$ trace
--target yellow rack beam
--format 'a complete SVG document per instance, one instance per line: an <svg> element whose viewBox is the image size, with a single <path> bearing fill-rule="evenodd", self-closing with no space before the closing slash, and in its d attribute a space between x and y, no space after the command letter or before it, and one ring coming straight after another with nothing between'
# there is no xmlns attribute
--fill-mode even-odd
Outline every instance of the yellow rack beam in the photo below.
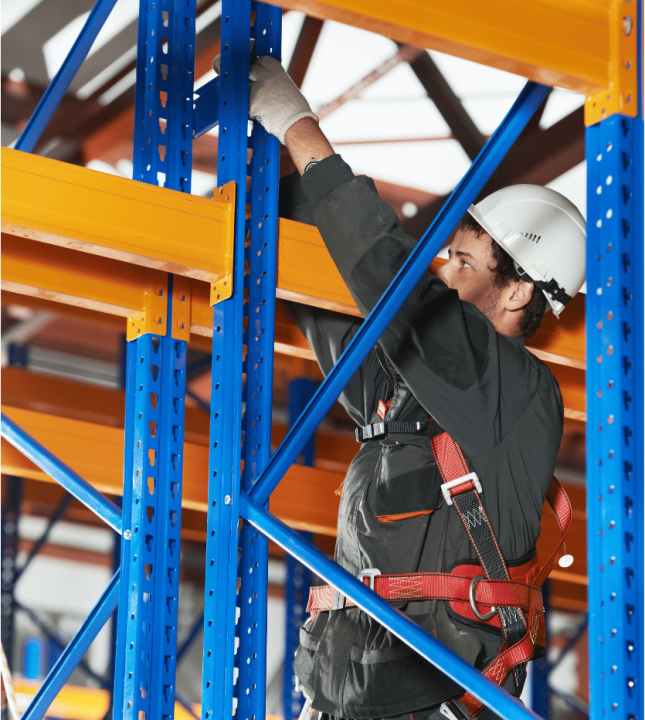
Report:
<svg viewBox="0 0 645 720"><path fill-rule="evenodd" d="M110 691L82 686L65 685L61 690L47 711L47 717L55 717L61 720L103 720L110 708ZM20 712L24 712L28 704L36 693L42 682L21 680L14 683ZM194 717L181 705L177 702L175 706L175 720L187 720ZM200 704L194 704L192 709L196 713L200 712Z"/></svg>
<svg viewBox="0 0 645 720"><path fill-rule="evenodd" d="M414 46L432 49L514 73L542 83L588 94L607 88L610 84L610 3L606 0L537 0L533 2L513 0L462 0L452 3L441 0L403 0L399 2L388 0L276 0L282 8L298 10L318 18L337 21L371 31Z"/></svg>
<svg viewBox="0 0 645 720"><path fill-rule="evenodd" d="M234 220L234 188L227 186L227 191L210 200L87 169L2 147L2 232L7 234L164 272L170 272L211 283L231 279Z"/></svg>
<svg viewBox="0 0 645 720"><path fill-rule="evenodd" d="M1 274L3 290L124 317L131 318L145 310L147 294L157 271L131 264L84 254L66 248L48 245L3 234L3 259ZM354 315L359 314L352 298L325 247L319 232L313 227L281 219L279 225L278 275L277 296ZM545 361L585 369L584 296L579 295L572 301L561 321L550 315L546 317L537 336L527 342L527 347ZM191 286L190 331L198 335L212 336L212 313L209 284L192 279ZM276 337L281 350L310 357L301 336L297 332L296 339ZM286 342L292 349L283 348Z"/></svg>
<svg viewBox="0 0 645 720"><path fill-rule="evenodd" d="M111 495L121 496L123 487L123 429L92 422L76 420L56 415L3 405L2 410L24 430L101 492ZM286 523L297 528L325 534L335 534L338 504L334 491L341 483L343 474L297 465L293 465L271 497L272 512ZM208 439L203 443L184 441L182 507L203 512L207 511ZM1 473L47 482L55 482L3 438L1 448ZM311 507L318 508L314 517L311 513Z"/></svg>

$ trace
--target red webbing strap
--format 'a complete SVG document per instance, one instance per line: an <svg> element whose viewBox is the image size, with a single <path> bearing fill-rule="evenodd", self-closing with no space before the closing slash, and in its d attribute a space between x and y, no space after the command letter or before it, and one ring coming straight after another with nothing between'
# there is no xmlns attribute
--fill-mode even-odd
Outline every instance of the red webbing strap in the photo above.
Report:
<svg viewBox="0 0 645 720"><path fill-rule="evenodd" d="M549 575L555 564L560 559L560 550L564 543L566 535L569 529L572 517L572 507L568 496L557 479L553 477L546 499L553 510L559 525L561 534L560 540L547 561L542 567L535 581L535 586L540 587Z"/></svg>
<svg viewBox="0 0 645 720"><path fill-rule="evenodd" d="M520 641L509 648L503 648L495 659L486 669L483 674L501 687L504 683L509 674L514 668L523 666L533 657L540 626L543 619L541 615L534 611L530 611L527 633ZM484 704L469 692L459 698L460 702L466 705L470 713L474 718L483 708Z"/></svg>
<svg viewBox="0 0 645 720"><path fill-rule="evenodd" d="M445 483L466 475L470 472L460 447L446 432L444 432L432 439L433 450L439 471Z"/></svg>
<svg viewBox="0 0 645 720"><path fill-rule="evenodd" d="M469 602L472 577L441 573L413 573L415 574L383 575L374 577L374 591L381 597L390 602L412 601L434 599L453 601ZM541 589L520 582L503 580L482 579L476 584L474 596L475 604L487 611L491 606L502 607L520 607L525 611L543 612ZM317 613L331 610L333 605L335 589L332 585L311 586L307 610L314 618ZM356 607L355 603L346 597L343 608Z"/></svg>
<svg viewBox="0 0 645 720"><path fill-rule="evenodd" d="M508 647L507 641L496 658L485 670L484 674L499 685L503 685L510 672L514 672L517 685L518 670L523 677L526 662L533 657L535 646L543 616L540 612L533 609L528 610L528 626L519 608L526 609L518 603L517 610L525 624L526 632L522 638ZM568 496L554 476L546 497L554 512L560 528L561 536L560 540L547 561L541 569L533 585L540 587L561 555L560 551L571 522L572 510ZM466 482L454 489L452 498L479 557L483 560L479 550L469 529L484 522L490 526L487 516L472 482ZM436 461L445 483L468 474L468 468L460 448L454 440L445 433L432 440ZM473 717L481 711L483 704L469 693L465 693L459 700L466 705ZM458 495L463 492L469 493L470 505L467 512L463 512ZM501 555L495 539L495 545L501 559ZM482 565L486 570L486 564L482 561ZM508 572L504 563L504 568L508 577ZM502 616L509 610L501 612ZM474 505L475 497L478 505Z"/></svg>

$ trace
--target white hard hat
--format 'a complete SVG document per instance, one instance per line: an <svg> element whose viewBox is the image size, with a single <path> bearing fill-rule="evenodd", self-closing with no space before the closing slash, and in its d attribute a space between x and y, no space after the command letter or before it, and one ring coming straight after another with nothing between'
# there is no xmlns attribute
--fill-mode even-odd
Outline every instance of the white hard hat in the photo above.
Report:
<svg viewBox="0 0 645 720"><path fill-rule="evenodd" d="M575 205L558 192L541 186L524 184L511 186L497 191L475 205L471 205L468 212L482 227L513 259L520 276L533 282L545 295L556 317L580 289L585 281L585 220Z"/></svg>

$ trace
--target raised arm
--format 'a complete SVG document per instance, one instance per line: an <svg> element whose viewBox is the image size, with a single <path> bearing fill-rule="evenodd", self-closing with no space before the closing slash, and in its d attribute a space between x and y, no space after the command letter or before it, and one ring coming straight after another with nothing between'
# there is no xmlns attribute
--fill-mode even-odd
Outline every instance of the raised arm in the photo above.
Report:
<svg viewBox="0 0 645 720"><path fill-rule="evenodd" d="M536 390L540 371L516 341L497 334L494 327L474 305L460 302L458 294L439 279L427 274L415 287L379 342L419 401L468 452L475 454L492 448L516 422ZM314 219L332 257L363 315L367 315L381 296L415 245L414 239L406 235L395 212L378 194L372 181L364 177L356 177L349 166L337 155L318 126L317 118L300 92L277 61L260 57L251 72L250 115L285 144L301 177L302 188L309 201ZM500 400L499 381L502 373L517 375L518 381L510 402Z"/></svg>

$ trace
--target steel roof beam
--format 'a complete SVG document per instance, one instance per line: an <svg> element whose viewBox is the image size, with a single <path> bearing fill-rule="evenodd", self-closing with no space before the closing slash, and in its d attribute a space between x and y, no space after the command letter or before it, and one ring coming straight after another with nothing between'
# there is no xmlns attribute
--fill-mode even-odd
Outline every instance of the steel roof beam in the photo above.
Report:
<svg viewBox="0 0 645 720"><path fill-rule="evenodd" d="M296 44L295 48L288 67L288 73L294 82L299 88L301 87L315 49L324 21L319 19L305 16Z"/></svg>
<svg viewBox="0 0 645 720"><path fill-rule="evenodd" d="M529 133L520 138L501 163L489 182L485 186L479 197L484 197L496 190L511 184L530 183L544 185L552 181L585 159L585 144L583 114L583 109L579 108L549 128ZM448 196L442 196L421 208L417 214L403 223L405 231L415 237L419 237L425 230L440 210Z"/></svg>
<svg viewBox="0 0 645 720"><path fill-rule="evenodd" d="M428 95L435 105L466 153L472 161L479 154L487 139L479 130L464 108L460 99L450 86L428 53L423 53L410 62L410 66Z"/></svg>

